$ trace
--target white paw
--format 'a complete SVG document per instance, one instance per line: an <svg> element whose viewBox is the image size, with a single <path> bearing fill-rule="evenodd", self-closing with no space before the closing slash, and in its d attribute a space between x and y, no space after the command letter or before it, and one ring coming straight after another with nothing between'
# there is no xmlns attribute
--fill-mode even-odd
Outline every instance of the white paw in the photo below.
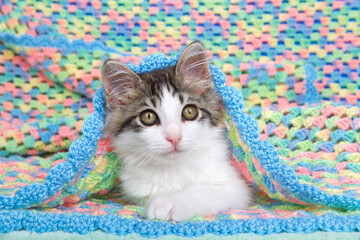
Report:
<svg viewBox="0 0 360 240"><path fill-rule="evenodd" d="M177 201L176 199L169 197L156 197L150 201L146 209L146 216L150 219L155 219L169 221L171 220L176 221L182 221L187 220L192 217L192 213L180 202L182 201Z"/></svg>

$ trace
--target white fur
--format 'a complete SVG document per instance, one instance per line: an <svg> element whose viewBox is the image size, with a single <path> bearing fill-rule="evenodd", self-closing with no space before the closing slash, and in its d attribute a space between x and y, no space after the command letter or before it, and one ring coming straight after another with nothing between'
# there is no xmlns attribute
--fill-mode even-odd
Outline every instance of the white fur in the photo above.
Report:
<svg viewBox="0 0 360 240"><path fill-rule="evenodd" d="M119 156L123 161L123 165L119 173L126 199L136 204L146 206L146 214L148 218L153 219L183 221L195 216L203 216L214 215L231 208L242 209L247 207L250 201L250 190L230 163L227 144L224 138L223 129L212 127L209 122L193 121L181 121L181 113L186 104L196 104L188 101L185 95L184 104L180 103L178 96L173 96L164 87L161 105L153 109L159 116L161 124L148 127L138 133L128 131L120 134L114 141L114 145ZM179 152L173 152L174 148L166 139L166 135L169 131L168 126L178 125L181 132L182 138L178 146Z"/></svg>

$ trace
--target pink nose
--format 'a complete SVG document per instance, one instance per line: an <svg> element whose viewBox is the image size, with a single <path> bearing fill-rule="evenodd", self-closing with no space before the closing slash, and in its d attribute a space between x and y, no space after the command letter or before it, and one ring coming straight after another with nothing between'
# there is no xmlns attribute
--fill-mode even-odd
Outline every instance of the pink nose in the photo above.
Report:
<svg viewBox="0 0 360 240"><path fill-rule="evenodd" d="M171 143L175 148L181 140L182 138L183 137L178 135L174 135L172 136L168 136L167 135L166 140Z"/></svg>

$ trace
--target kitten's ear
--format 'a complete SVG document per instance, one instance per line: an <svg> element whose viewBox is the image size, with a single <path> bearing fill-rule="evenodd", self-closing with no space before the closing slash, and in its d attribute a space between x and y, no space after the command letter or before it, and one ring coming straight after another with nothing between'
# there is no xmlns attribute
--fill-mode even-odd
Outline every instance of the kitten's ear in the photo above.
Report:
<svg viewBox="0 0 360 240"><path fill-rule="evenodd" d="M186 47L180 57L176 65L176 74L181 77L181 78L188 87L194 88L200 93L204 93L207 89L213 86L210 74L209 65L207 56L206 51L203 46L200 42L194 42Z"/></svg>
<svg viewBox="0 0 360 240"><path fill-rule="evenodd" d="M133 72L130 68L116 60L109 59L105 61L105 62L102 68L101 75L104 86L105 93L107 102L111 107L124 107L133 99L136 94L136 87L140 80L139 76Z"/></svg>

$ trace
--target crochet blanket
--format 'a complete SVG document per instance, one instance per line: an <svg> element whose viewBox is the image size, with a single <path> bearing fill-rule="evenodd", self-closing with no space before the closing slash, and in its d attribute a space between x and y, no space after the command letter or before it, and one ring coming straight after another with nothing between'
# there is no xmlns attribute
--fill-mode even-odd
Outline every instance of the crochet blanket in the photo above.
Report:
<svg viewBox="0 0 360 240"><path fill-rule="evenodd" d="M198 236L209 233L231 235L245 232L263 234L286 232L343 231L359 231L360 187L360 159L359 62L360 46L359 17L360 3L354 0L329 2L309 1L305 3L274 1L241 1L237 3L206 1L125 2L105 1L33 2L7 2L0 4L0 233L21 230L40 232L58 231L85 233L100 229L106 232L121 235L137 233L147 237L155 237L172 234L180 236ZM216 216L197 217L183 223L150 221L145 218L143 208L119 202L112 188L118 181L115 173L119 163L101 130L104 117L104 99L99 70L105 58L117 58L139 73L176 64L179 48L187 42L196 39L202 40L213 59L211 70L216 88L224 101L224 116L228 129L228 135L233 144L233 164L255 191L255 202L249 209L232 209ZM160 51L172 58L155 53Z"/></svg>

